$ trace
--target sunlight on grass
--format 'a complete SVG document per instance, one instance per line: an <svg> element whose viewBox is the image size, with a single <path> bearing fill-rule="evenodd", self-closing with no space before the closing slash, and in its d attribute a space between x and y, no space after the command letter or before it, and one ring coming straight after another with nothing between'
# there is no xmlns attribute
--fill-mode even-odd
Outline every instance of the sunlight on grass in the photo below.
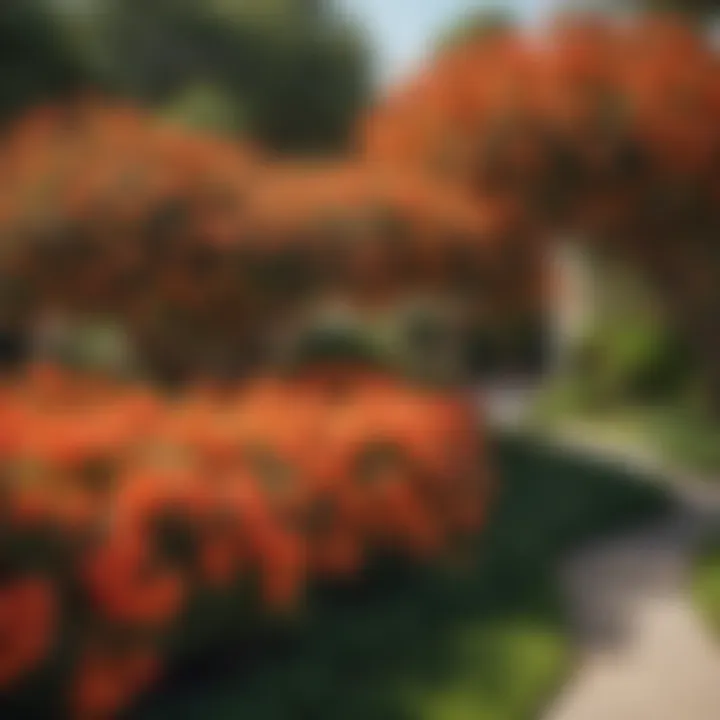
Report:
<svg viewBox="0 0 720 720"><path fill-rule="evenodd" d="M455 652L460 661L458 672L441 687L416 687L412 702L408 704L411 716L423 720L447 720L515 718L530 717L537 708L539 699L546 698L568 666L569 656L567 641L558 628L535 621L511 619L490 627L465 628L459 637L454 638Z"/></svg>
<svg viewBox="0 0 720 720"><path fill-rule="evenodd" d="M698 473L709 478L720 477L720 423L699 410L680 406L662 405L611 407L600 410L587 410L578 400L579 389L566 384L541 394L526 420L529 431L544 434L572 429L574 436L591 438L598 443L605 443L622 448L633 448L647 455L652 455L675 470Z"/></svg>
<svg viewBox="0 0 720 720"><path fill-rule="evenodd" d="M651 418L650 425L657 447L662 449L667 458L679 465L704 474L720 476L720 424L690 413L671 413L667 412Z"/></svg>

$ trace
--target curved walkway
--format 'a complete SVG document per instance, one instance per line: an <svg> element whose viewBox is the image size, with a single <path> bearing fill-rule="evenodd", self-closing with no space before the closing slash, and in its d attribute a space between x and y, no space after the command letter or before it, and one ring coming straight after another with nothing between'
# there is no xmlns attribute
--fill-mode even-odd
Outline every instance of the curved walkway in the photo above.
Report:
<svg viewBox="0 0 720 720"><path fill-rule="evenodd" d="M693 549L702 532L720 518L720 504L716 493L712 499L678 489L678 508L673 517L659 525L603 543L578 554L564 568L562 580L570 618L580 648L576 673L546 714L545 720L717 720L720 716L720 645L703 627L688 595L688 573Z"/></svg>
<svg viewBox="0 0 720 720"><path fill-rule="evenodd" d="M599 443L597 437L576 435L559 438L558 442L606 459L613 458L645 470L654 470L661 481L667 481L677 501L673 515L661 523L596 545L577 553L563 568L561 580L571 625L576 637L578 657L575 673L545 714L543 720L720 720L720 644L702 625L689 596L688 579L692 554L700 537L710 529L720 529L720 486L676 474L670 477L652 457L634 448ZM489 398L491 420L508 425L520 415L521 395L500 392Z"/></svg>

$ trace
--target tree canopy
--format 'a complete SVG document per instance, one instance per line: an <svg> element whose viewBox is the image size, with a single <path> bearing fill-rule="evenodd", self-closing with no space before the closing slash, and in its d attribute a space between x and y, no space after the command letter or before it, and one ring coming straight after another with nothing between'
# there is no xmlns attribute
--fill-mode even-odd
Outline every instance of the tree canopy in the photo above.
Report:
<svg viewBox="0 0 720 720"><path fill-rule="evenodd" d="M73 91L88 80L81 64L56 31L42 3L35 0L25 0L21 2L4 3L0 11L0 65L2 72L0 83L0 120L5 120L33 103Z"/></svg>
<svg viewBox="0 0 720 720"><path fill-rule="evenodd" d="M210 118L209 129L217 130L214 119L220 111L224 131L242 132L276 150L294 152L335 150L345 144L352 121L366 100L369 85L367 56L363 41L351 25L322 0L155 0L85 0L81 9L63 13L65 31L103 89L149 106L174 109L191 104L191 121L197 125L198 116ZM201 106L208 100L210 111Z"/></svg>

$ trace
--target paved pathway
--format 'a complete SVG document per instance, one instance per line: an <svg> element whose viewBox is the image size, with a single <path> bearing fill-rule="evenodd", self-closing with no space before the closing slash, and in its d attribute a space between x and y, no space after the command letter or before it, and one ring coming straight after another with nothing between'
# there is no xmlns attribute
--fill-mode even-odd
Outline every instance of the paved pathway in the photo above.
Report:
<svg viewBox="0 0 720 720"><path fill-rule="evenodd" d="M572 558L563 569L561 578L571 623L576 636L579 656L575 673L548 710L542 720L720 720L720 644L705 630L688 597L688 575L693 549L701 535L712 528L720 529L720 486L689 478L671 477L667 479L678 502L672 517L659 524L595 545ZM588 453L616 459L646 469L659 469L652 457L630 448L599 446L596 438L568 437L561 441L575 448L584 446ZM495 422L512 423L521 413L522 393L500 391L491 396L491 416Z"/></svg>
<svg viewBox="0 0 720 720"><path fill-rule="evenodd" d="M570 617L579 645L578 669L575 675L546 714L545 720L718 720L720 716L720 645L704 628L688 596L688 570L693 548L702 532L720 517L720 505L716 496L710 500L697 493L679 493L679 508L671 519L660 524L593 547L573 558L564 569L562 579Z"/></svg>

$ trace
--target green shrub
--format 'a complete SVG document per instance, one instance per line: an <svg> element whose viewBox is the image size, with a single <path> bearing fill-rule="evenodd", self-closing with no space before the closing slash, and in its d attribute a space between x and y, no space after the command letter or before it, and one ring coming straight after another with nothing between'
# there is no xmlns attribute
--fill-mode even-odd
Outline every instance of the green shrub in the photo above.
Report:
<svg viewBox="0 0 720 720"><path fill-rule="evenodd" d="M692 584L693 595L697 608L711 628L720 636L720 538L714 538L703 547L699 553L694 564Z"/></svg>

